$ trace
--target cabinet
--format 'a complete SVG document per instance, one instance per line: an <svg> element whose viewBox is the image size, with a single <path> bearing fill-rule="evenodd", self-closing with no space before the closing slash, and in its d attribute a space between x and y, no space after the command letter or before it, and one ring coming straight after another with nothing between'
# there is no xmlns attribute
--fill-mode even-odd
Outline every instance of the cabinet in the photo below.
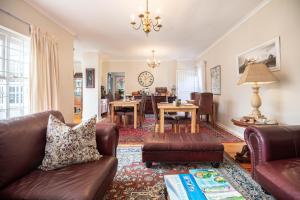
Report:
<svg viewBox="0 0 300 200"><path fill-rule="evenodd" d="M82 77L82 73L76 73L74 76L74 121L75 123L79 123L81 121L82 115L82 81L83 83Z"/></svg>
<svg viewBox="0 0 300 200"><path fill-rule="evenodd" d="M100 102L101 110L101 114L107 113L108 111L108 100L106 99L101 99Z"/></svg>

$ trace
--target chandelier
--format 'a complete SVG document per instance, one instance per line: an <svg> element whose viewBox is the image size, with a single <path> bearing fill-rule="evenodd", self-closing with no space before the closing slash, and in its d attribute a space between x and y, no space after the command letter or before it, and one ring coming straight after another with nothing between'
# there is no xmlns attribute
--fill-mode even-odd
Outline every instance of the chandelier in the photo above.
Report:
<svg viewBox="0 0 300 200"><path fill-rule="evenodd" d="M154 68L159 66L160 65L160 61L155 59L154 55L155 51L156 50L152 50L152 59L150 60L151 59L147 59L147 63L149 67Z"/></svg>
<svg viewBox="0 0 300 200"><path fill-rule="evenodd" d="M156 31L156 32L160 31L160 30L162 26L161 22L161 18L159 15L159 11L157 11L157 14L153 23L153 21L151 18L150 11L149 13L148 6L148 0L146 0L146 11L142 12L137 16L140 18L140 21L138 25L135 20L135 16L133 13L131 16L131 23L130 23L135 30L139 30L142 26L144 32L145 32L147 36L148 34L152 29Z"/></svg>

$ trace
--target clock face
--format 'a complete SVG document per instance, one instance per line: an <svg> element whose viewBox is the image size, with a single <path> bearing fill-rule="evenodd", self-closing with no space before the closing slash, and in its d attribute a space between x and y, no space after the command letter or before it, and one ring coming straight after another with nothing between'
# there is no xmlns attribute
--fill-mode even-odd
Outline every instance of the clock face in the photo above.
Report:
<svg viewBox="0 0 300 200"><path fill-rule="evenodd" d="M154 77L153 76L150 72L146 71L142 72L141 72L138 77L138 81L140 85L144 87L148 87L152 85L154 81Z"/></svg>

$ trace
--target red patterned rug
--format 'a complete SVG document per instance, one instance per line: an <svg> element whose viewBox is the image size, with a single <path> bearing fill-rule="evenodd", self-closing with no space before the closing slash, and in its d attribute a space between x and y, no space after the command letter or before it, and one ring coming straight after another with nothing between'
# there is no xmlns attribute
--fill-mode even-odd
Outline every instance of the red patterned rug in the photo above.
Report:
<svg viewBox="0 0 300 200"><path fill-rule="evenodd" d="M123 127L123 124L118 124L120 132L119 145L139 145L143 144L143 139L146 135L154 133L154 127L155 119L151 117L147 117L144 122L142 127L140 128L134 129L132 124L127 125ZM219 139L220 142L225 143L243 142L241 139L233 135L226 131L219 128L214 128L210 126L210 124L203 122L200 127L199 132L202 133L206 133L210 135L214 136ZM165 132L172 132L171 126L166 124L165 128ZM181 130L179 131L183 132L186 131L187 133L191 130L185 130L184 126L181 126ZM103 120L107 122L110 120L107 118ZM190 126L186 128L190 129Z"/></svg>
<svg viewBox="0 0 300 200"><path fill-rule="evenodd" d="M163 179L164 175L172 174L187 173L189 169L204 169L211 168L210 163L200 163L178 164L155 163L152 168L146 168L144 164L141 161L141 147L124 147L118 147L117 157L119 162L117 173L110 187L107 191L104 200L167 200L167 194ZM255 199L272 200L274 199L264 193L259 185L252 179L250 174L244 170L235 162L224 154L224 160L219 169L216 169L226 180L248 200Z"/></svg>

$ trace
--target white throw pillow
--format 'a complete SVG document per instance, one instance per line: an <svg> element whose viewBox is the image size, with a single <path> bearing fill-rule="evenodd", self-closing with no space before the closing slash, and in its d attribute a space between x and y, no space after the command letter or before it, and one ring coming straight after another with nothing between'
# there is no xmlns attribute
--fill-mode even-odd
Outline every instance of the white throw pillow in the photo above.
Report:
<svg viewBox="0 0 300 200"><path fill-rule="evenodd" d="M49 116L47 131L46 139L45 156L39 168L46 171L61 168L72 164L93 161L98 160L102 157L99 153L97 149L96 136L96 116L72 128L66 125L58 119L52 115Z"/></svg>

